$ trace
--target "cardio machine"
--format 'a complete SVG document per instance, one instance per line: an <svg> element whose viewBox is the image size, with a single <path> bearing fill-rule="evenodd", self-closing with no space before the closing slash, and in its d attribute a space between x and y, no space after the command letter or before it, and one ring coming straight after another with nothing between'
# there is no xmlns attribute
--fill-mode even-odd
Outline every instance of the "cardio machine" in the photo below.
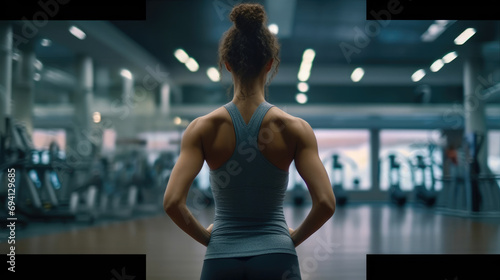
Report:
<svg viewBox="0 0 500 280"><path fill-rule="evenodd" d="M390 201L398 206L402 206L406 204L407 200L407 195L401 190L400 183L401 174L400 171L401 163L397 159L397 155L393 154L388 155L389 163L389 169L388 173L389 177L389 190L388 190Z"/></svg>

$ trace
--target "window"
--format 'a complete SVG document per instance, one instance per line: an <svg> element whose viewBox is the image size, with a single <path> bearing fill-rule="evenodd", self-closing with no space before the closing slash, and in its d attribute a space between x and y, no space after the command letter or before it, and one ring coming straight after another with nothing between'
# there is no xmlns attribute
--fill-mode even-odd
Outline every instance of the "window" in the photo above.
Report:
<svg viewBox="0 0 500 280"><path fill-rule="evenodd" d="M370 157L370 134L368 130L345 129L315 129L314 131L318 144L319 155L324 164L331 183L341 184L345 190L367 190L371 188ZM291 174L289 188L297 182L301 181L300 175L295 170L292 164L290 171ZM333 168L333 162L337 162L337 168Z"/></svg>
<svg viewBox="0 0 500 280"><path fill-rule="evenodd" d="M64 151L66 147L66 133L64 129L34 129L32 139L35 150L48 150L51 143L55 142L61 151Z"/></svg>
<svg viewBox="0 0 500 280"><path fill-rule="evenodd" d="M395 161L400 164L399 173L400 189L409 191L413 190L414 186L421 183L425 179L425 186L429 189L441 190L443 184L439 181L433 181L433 178L440 178L442 175L442 161L441 132L438 130L382 130L380 133L380 171L380 186L381 190L389 190L390 163L389 156L395 154ZM418 156L422 156L422 162L428 167L422 170L417 168Z"/></svg>
<svg viewBox="0 0 500 280"><path fill-rule="evenodd" d="M492 173L497 174L495 175L500 175L500 130L492 130L488 132L488 140L487 138L488 144L488 165Z"/></svg>

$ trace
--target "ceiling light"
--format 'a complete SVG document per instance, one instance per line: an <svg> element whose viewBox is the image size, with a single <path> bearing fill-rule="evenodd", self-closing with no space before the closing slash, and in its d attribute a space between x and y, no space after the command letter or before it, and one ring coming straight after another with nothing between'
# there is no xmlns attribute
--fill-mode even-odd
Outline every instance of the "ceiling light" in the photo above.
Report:
<svg viewBox="0 0 500 280"><path fill-rule="evenodd" d="M192 72L196 72L199 68L199 66L197 62L192 58L190 57L186 62L185 64L188 69Z"/></svg>
<svg viewBox="0 0 500 280"><path fill-rule="evenodd" d="M296 96L296 101L300 104L305 104L308 100L308 98L306 94L302 93L298 93Z"/></svg>
<svg viewBox="0 0 500 280"><path fill-rule="evenodd" d="M425 42L431 42L435 40L438 37L452 24L457 20L437 20L429 26L429 27L421 36L421 40Z"/></svg>
<svg viewBox="0 0 500 280"><path fill-rule="evenodd" d="M312 66L312 61L310 61L302 60L301 64L299 68L298 79L302 82L304 82L308 80Z"/></svg>
<svg viewBox="0 0 500 280"><path fill-rule="evenodd" d="M69 32L79 39L82 40L84 40L86 38L86 34L80 29L75 26L71 26L69 29Z"/></svg>
<svg viewBox="0 0 500 280"><path fill-rule="evenodd" d="M451 21L447 20L435 20L435 23L442 26L445 26Z"/></svg>
<svg viewBox="0 0 500 280"><path fill-rule="evenodd" d="M300 92L307 92L309 88L308 84L305 82L302 82L298 83L297 87Z"/></svg>
<svg viewBox="0 0 500 280"><path fill-rule="evenodd" d="M174 56L182 63L186 63L188 61L189 57L187 53L182 49L178 49L174 52Z"/></svg>
<svg viewBox="0 0 500 280"><path fill-rule="evenodd" d="M274 34L277 35L279 31L279 29L278 25L273 23L274 24L270 24L268 27L269 31Z"/></svg>
<svg viewBox="0 0 500 280"><path fill-rule="evenodd" d="M207 75L211 81L216 82L220 81L220 74L218 70L214 67L211 67L207 69Z"/></svg>
<svg viewBox="0 0 500 280"><path fill-rule="evenodd" d="M121 76L130 80L132 79L132 74L129 70L125 69L122 69L120 72L120 74Z"/></svg>
<svg viewBox="0 0 500 280"><path fill-rule="evenodd" d="M462 45L476 33L476 30L473 28L468 28L462 32L459 36L458 35L454 41L454 43L457 45Z"/></svg>
<svg viewBox="0 0 500 280"><path fill-rule="evenodd" d="M444 65L444 63L442 59L439 59L437 60L433 63L432 64L430 67L430 69L432 72L436 72L440 70Z"/></svg>
<svg viewBox="0 0 500 280"><path fill-rule="evenodd" d="M299 70L298 77L299 81L304 82L308 80L310 76L310 71L308 70L301 70L300 72Z"/></svg>
<svg viewBox="0 0 500 280"><path fill-rule="evenodd" d="M45 47L49 47L52 43L52 41L48 39L42 39L40 43L41 45Z"/></svg>
<svg viewBox="0 0 500 280"><path fill-rule="evenodd" d="M100 123L101 121L101 114L98 112L94 112L92 118L93 116L93 122L96 123Z"/></svg>
<svg viewBox="0 0 500 280"><path fill-rule="evenodd" d="M180 125L182 123L182 119L179 117L175 117L173 120L174 124L176 125Z"/></svg>
<svg viewBox="0 0 500 280"><path fill-rule="evenodd" d="M13 60L18 61L20 59L21 55L19 53L15 52L12 53L12 58Z"/></svg>
<svg viewBox="0 0 500 280"><path fill-rule="evenodd" d="M43 65L41 61L37 59L36 59L33 64L34 67L39 71L41 71L43 69Z"/></svg>
<svg viewBox="0 0 500 280"><path fill-rule="evenodd" d="M424 69L420 69L416 71L411 77L411 78L413 82L417 82L421 80L425 75L426 74Z"/></svg>
<svg viewBox="0 0 500 280"><path fill-rule="evenodd" d="M362 78L364 76L364 72L363 68L359 67L352 72L351 76L351 80L354 82L359 82Z"/></svg>
<svg viewBox="0 0 500 280"><path fill-rule="evenodd" d="M306 49L303 54L302 60L307 62L311 62L312 63L313 59L314 61L315 55L315 51L312 49Z"/></svg>
<svg viewBox="0 0 500 280"><path fill-rule="evenodd" d="M315 51L312 49L306 49L303 54L301 63L299 69L298 78L301 82L305 82L309 79L310 73L312 67L312 63L314 59L315 55Z"/></svg>
<svg viewBox="0 0 500 280"><path fill-rule="evenodd" d="M456 52L454 51L453 51L449 53L444 56L443 57L442 59L444 63L450 63L452 61L458 56Z"/></svg>

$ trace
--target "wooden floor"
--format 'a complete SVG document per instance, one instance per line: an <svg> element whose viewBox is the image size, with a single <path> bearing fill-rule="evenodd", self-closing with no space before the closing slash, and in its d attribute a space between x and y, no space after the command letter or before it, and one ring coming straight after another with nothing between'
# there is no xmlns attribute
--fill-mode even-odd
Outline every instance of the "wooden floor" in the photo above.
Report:
<svg viewBox="0 0 500 280"><path fill-rule="evenodd" d="M500 254L500 223L498 219L482 220L442 215L427 209L411 206L400 209L388 205L378 204L354 204L338 208L333 218L309 239L297 248L303 279L327 279L358 280L365 279L366 254L376 253L415 254ZM205 248L186 235L164 214L155 216L37 236L17 240L17 254L147 254L147 279L166 279L184 280L199 279ZM290 227L296 228L308 213L309 208L285 207L285 216ZM213 209L209 208L195 213L202 224L207 226L213 221ZM5 253L7 243L2 240L0 248Z"/></svg>

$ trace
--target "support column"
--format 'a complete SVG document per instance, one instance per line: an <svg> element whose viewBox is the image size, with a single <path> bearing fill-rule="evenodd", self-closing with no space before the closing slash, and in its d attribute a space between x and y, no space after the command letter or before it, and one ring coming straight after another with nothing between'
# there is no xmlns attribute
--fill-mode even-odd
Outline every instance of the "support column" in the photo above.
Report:
<svg viewBox="0 0 500 280"><path fill-rule="evenodd" d="M93 102L93 87L94 83L93 76L93 62L91 57L87 56L79 56L77 63L77 87L74 98L74 119L75 126L68 131L68 145L71 150L77 152L78 157L83 158L91 157L97 143L92 132L92 113L91 109Z"/></svg>
<svg viewBox="0 0 500 280"><path fill-rule="evenodd" d="M34 49L32 44L25 44L21 50L20 60L18 62L18 72L17 79L15 79L14 92L12 96L13 103L12 115L14 120L24 125L29 136L33 135L33 130L34 90L34 79L35 69L34 64L36 60Z"/></svg>
<svg viewBox="0 0 500 280"><path fill-rule="evenodd" d="M480 85L479 81L481 66L481 62L479 57L471 55L465 59L464 64L463 78L464 82L463 86L464 90L465 132L465 134L475 133L483 138L483 143L480 150L477 154L477 158L481 174L487 174L487 133L485 107L485 99L482 94L483 87Z"/></svg>
<svg viewBox="0 0 500 280"><path fill-rule="evenodd" d="M123 104L126 106L130 106L130 104L133 104L134 84L133 77L130 73L130 75L122 75L123 86L122 91L122 96Z"/></svg>
<svg viewBox="0 0 500 280"><path fill-rule="evenodd" d="M470 187L467 193L467 208L475 212L480 211L484 203L485 198L481 193L482 184L477 176L488 173L487 158L487 134L485 110L485 101L482 95L482 88L478 82L482 65L479 55L480 53L478 48L471 46L466 55L464 62L463 79L465 123L465 135L468 146L469 160L467 179Z"/></svg>
<svg viewBox="0 0 500 280"><path fill-rule="evenodd" d="M380 145L380 131L377 129L370 129L370 150L371 172L371 182L372 186L371 191L373 193L380 193L380 180L379 176L380 164L379 157L380 157L379 153Z"/></svg>
<svg viewBox="0 0 500 280"><path fill-rule="evenodd" d="M10 105L11 101L12 81L12 51L13 37L12 28L9 22L0 22L0 136L5 134L5 119L11 115L11 110Z"/></svg>
<svg viewBox="0 0 500 280"><path fill-rule="evenodd" d="M164 83L161 88L160 93L160 110L161 114L165 116L169 115L170 111L170 85L166 83Z"/></svg>

